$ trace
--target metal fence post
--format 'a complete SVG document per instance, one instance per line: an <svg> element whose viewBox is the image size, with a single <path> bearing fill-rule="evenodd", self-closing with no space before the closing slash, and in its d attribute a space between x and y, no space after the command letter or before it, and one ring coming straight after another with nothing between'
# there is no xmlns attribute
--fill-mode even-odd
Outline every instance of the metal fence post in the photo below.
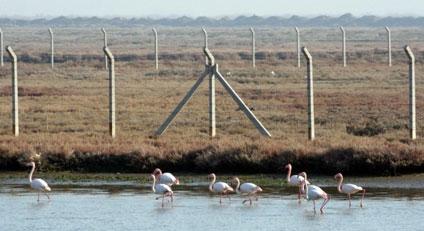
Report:
<svg viewBox="0 0 424 231"><path fill-rule="evenodd" d="M18 85L17 64L17 57L14 51L13 51L12 47L8 46L7 47L6 49L9 54L12 61L12 120L13 132L16 137L19 136L19 114L18 109L19 111L18 92Z"/></svg>
<svg viewBox="0 0 424 231"><path fill-rule="evenodd" d="M104 40L104 47L108 47L107 33L105 29L106 28L101 28L102 34L103 32ZM104 56L105 60L105 68L108 69L108 59L107 55Z"/></svg>
<svg viewBox="0 0 424 231"><path fill-rule="evenodd" d="M157 70L159 69L158 58L158 36L157 31L154 27L152 30L154 34L154 38L155 48L154 47L155 51L154 51L155 53L155 69Z"/></svg>
<svg viewBox="0 0 424 231"><path fill-rule="evenodd" d="M314 103L313 82L313 62L312 57L305 46L302 50L307 60L307 87L308 107L308 128L309 140L313 140L315 139L314 118Z"/></svg>
<svg viewBox="0 0 424 231"><path fill-rule="evenodd" d="M410 138L413 140L417 139L416 138L416 109L415 88L415 57L413 53L408 45L407 44L404 48L404 49L409 59L409 124Z"/></svg>
<svg viewBox="0 0 424 231"><path fill-rule="evenodd" d="M297 40L297 48L296 46L297 52L297 67L300 68L301 64L300 59L301 61L300 52L300 32L298 28L299 27L295 27L296 34Z"/></svg>
<svg viewBox="0 0 424 231"><path fill-rule="evenodd" d="M342 51L343 67L346 67L347 66L346 57L346 34L345 30L343 26L340 26L340 29L342 33Z"/></svg>
<svg viewBox="0 0 424 231"><path fill-rule="evenodd" d="M107 55L109 63L109 132L112 138L114 138L116 134L115 131L115 79L114 62L115 62L113 54L111 52L108 47L104 47L104 53Z"/></svg>
<svg viewBox="0 0 424 231"><path fill-rule="evenodd" d="M392 53L391 38L391 30L386 25L385 29L386 27L387 34L388 50L388 62L390 68L392 65Z"/></svg>
<svg viewBox="0 0 424 231"><path fill-rule="evenodd" d="M50 59L51 65L52 70L54 67L54 36L53 32L51 28L48 29L50 35L51 41L50 45L51 55L51 61Z"/></svg>
<svg viewBox="0 0 424 231"><path fill-rule="evenodd" d="M255 68L256 68L256 62L255 57L256 59L255 41L255 32L253 27L250 27L251 34L251 38L252 52L252 67Z"/></svg>

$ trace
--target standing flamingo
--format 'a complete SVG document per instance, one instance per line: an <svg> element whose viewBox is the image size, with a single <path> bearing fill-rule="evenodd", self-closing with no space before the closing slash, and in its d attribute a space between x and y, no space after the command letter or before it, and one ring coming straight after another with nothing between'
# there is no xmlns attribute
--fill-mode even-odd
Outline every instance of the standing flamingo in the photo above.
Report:
<svg viewBox="0 0 424 231"><path fill-rule="evenodd" d="M156 183L156 177L153 175L150 176L154 179L153 180L152 191L157 194L162 194L162 196L156 198L156 200L157 200L162 197L162 207L164 207L164 198L168 196L171 198L171 202L173 202L173 192L169 185L158 183Z"/></svg>
<svg viewBox="0 0 424 231"><path fill-rule="evenodd" d="M153 171L153 175L157 178L158 182L158 183L163 184L167 184L165 185L171 186L174 184L179 185L179 181L173 174L166 172L162 174L162 173L161 169L157 168Z"/></svg>
<svg viewBox="0 0 424 231"><path fill-rule="evenodd" d="M46 193L51 191L51 189L46 182L42 179L37 179L39 178L33 179L32 178L33 174L35 170L35 162L31 161L33 162L28 163L27 166L32 166L32 169L29 175L29 180L31 188L32 188L38 191L38 197L37 202L39 202L40 198L40 192L43 192L47 197L50 201L50 198L48 194Z"/></svg>
<svg viewBox="0 0 424 231"><path fill-rule="evenodd" d="M319 187L314 185L307 184L307 175L305 172L301 172L303 173L298 174L304 178L302 182L302 187L305 187L305 195L307 200L312 200L313 202L314 207L314 211L316 214L316 210L315 201L321 198L325 199L324 200L320 208L320 211L322 215L324 212L323 210L325 206L329 201L330 200L330 196Z"/></svg>
<svg viewBox="0 0 424 231"><path fill-rule="evenodd" d="M216 175L213 173L212 173L207 176L211 179L211 181L209 187L209 191L213 192L214 193L219 193L220 195L220 205L222 202L222 197L223 195L227 195L230 201L230 198L228 194L229 193L234 192L234 189L226 183L224 182L215 182L216 180Z"/></svg>
<svg viewBox="0 0 424 231"><path fill-rule="evenodd" d="M236 193L247 194L248 198L242 202L243 204L248 201L250 202L250 205L252 205L252 201L251 196L254 196L256 201L258 200L257 193L263 191L261 187L257 186L256 184L250 183L244 183L240 185L240 181L238 177L236 177L235 176L234 181L236 181Z"/></svg>
<svg viewBox="0 0 424 231"><path fill-rule="evenodd" d="M300 204L301 200L301 195L303 191L302 190L302 184L303 180L305 180L302 176L298 175L291 175L292 170L292 166L290 163L286 165L285 168L288 169L287 178L286 178L288 183L292 186L296 186L299 188L298 193L298 201ZM310 184L309 181L306 180L306 184Z"/></svg>
<svg viewBox="0 0 424 231"><path fill-rule="evenodd" d="M335 178L338 182L338 184L337 188L338 192L347 194L349 201L349 209L351 206L351 195L356 193L360 191L362 191L362 197L360 202L360 206L362 209L363 205L363 201L365 194L365 189L361 187L354 184L342 184L343 180L343 175L340 173L339 173L334 176Z"/></svg>

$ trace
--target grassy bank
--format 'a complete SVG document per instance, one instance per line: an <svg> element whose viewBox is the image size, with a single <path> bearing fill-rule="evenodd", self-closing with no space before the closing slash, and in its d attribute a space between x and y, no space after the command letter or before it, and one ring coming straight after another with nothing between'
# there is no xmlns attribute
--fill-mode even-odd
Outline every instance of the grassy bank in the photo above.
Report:
<svg viewBox="0 0 424 231"><path fill-rule="evenodd" d="M411 144L405 144L397 142L369 142L365 141L355 144L350 141L345 144L333 145L322 142L300 144L296 147L289 147L286 143L265 139L260 139L252 142L234 144L234 141L223 140L199 143L194 147L192 143L189 150L185 145L175 146L168 144L163 144L159 153L157 147L146 145L133 151L119 150L112 148L103 151L82 149L68 150L52 150L42 153L40 164L41 171L64 171L126 173L149 173L156 167L175 172L189 172L206 173L210 172L227 173L281 173L285 164L289 162L293 164L295 171L307 171L311 173L329 175L340 172L351 175L372 175L379 176L412 173L419 173L424 171L424 152L421 145ZM0 149L0 171L21 170L28 169L23 165L33 151L27 151L11 153L4 149Z"/></svg>

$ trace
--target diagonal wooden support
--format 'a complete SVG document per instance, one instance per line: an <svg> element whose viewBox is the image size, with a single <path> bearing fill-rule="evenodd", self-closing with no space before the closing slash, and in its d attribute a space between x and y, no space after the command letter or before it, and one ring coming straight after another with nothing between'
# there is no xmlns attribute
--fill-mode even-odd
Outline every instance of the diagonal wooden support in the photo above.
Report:
<svg viewBox="0 0 424 231"><path fill-rule="evenodd" d="M188 102L191 98L206 76L210 76L210 81L209 88L210 92L209 103L210 127L210 136L213 137L216 135L215 128L216 124L215 119L215 78L217 78L239 106L251 122L252 122L262 135L269 137L272 136L246 105L218 70L218 64L215 63L215 59L207 47L204 47L204 53L207 58L207 64L204 72L200 76L196 82L176 107L173 111L155 133L156 136L159 136L163 134L177 115Z"/></svg>
<svg viewBox="0 0 424 231"><path fill-rule="evenodd" d="M206 69L200 76L196 82L177 106L169 116L163 123L156 132L155 135L159 136L163 134L177 115L185 105L186 105L193 95L204 79L210 72L209 68L206 68Z"/></svg>
<svg viewBox="0 0 424 231"><path fill-rule="evenodd" d="M268 131L256 117L252 112L246 105L231 86L222 75L219 71L218 66L218 64L216 64L213 70L217 78L231 96L241 109L248 118L254 125L262 135L266 136L271 137L271 135Z"/></svg>

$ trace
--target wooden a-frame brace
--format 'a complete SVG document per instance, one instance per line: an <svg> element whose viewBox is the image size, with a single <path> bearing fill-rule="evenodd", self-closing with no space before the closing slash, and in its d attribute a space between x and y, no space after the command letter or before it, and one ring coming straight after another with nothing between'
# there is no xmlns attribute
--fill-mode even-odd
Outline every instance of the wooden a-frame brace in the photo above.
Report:
<svg viewBox="0 0 424 231"><path fill-rule="evenodd" d="M256 117L253 113L247 106L219 71L218 66L215 62L214 56L212 55L207 47L205 47L204 52L206 56L208 61L205 67L205 71L201 75L192 87L183 98L172 112L158 129L155 134L158 136L162 135L166 130L177 115L188 102L191 98L206 76L210 75L209 87L210 95L209 99L210 131L210 136L214 137L216 133L215 130L215 88L214 79L217 78L219 82L220 82L240 108L261 134L268 137L271 137L271 135L268 131Z"/></svg>

